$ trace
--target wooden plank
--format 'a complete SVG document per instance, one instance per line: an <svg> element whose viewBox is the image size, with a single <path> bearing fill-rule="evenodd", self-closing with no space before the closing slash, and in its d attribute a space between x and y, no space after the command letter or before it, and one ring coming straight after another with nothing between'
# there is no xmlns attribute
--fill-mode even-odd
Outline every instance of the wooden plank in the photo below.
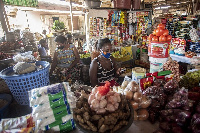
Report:
<svg viewBox="0 0 200 133"><path fill-rule="evenodd" d="M70 0L70 10L71 22L72 29L70 30L72 30L71 33L73 33L73 28L74 30L73 24L73 20L72 7L72 0Z"/></svg>
<svg viewBox="0 0 200 133"><path fill-rule="evenodd" d="M0 0L0 20L2 25L3 31L6 31L4 32L8 33L10 26L9 28L9 24L5 10L3 0Z"/></svg>

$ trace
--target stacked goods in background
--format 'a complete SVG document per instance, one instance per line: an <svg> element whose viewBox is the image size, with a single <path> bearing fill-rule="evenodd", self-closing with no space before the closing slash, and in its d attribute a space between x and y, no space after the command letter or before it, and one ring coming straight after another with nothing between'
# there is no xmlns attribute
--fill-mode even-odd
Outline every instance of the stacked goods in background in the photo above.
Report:
<svg viewBox="0 0 200 133"><path fill-rule="evenodd" d="M117 11L111 10L108 12L108 16L107 18L95 17L90 17L89 21L90 27L89 38L98 40L96 39L107 37L112 41L114 45L123 45L123 43L131 42L132 43L141 41L143 36L147 34L147 32L151 29L152 22L151 19L151 11ZM145 30L148 29L150 29L149 30ZM123 3L126 4L128 3Z"/></svg>
<svg viewBox="0 0 200 133"><path fill-rule="evenodd" d="M152 32L154 33L149 35L148 55L150 58L151 56L150 65L150 72L162 71L163 63L165 63L165 62L169 56L169 52L170 44L172 37L173 36L169 35L169 32L166 28L165 30L165 25L161 23L162 24L158 24L157 29L156 29Z"/></svg>

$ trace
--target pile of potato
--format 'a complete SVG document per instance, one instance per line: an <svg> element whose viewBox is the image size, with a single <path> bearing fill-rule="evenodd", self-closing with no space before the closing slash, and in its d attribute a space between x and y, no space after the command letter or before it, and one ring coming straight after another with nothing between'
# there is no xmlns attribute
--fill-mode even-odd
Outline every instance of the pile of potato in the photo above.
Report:
<svg viewBox="0 0 200 133"><path fill-rule="evenodd" d="M91 106L88 102L89 95L83 91L82 90L81 95L77 101L76 106L76 107L73 111L73 117L78 127L80 127L86 130L95 132L101 132L99 133L106 132L115 132L120 129L124 126L128 125L128 123L131 118L131 110L128 104L128 102L124 95L119 94L121 100L119 104L118 109L114 111L98 112L101 108L100 108L97 110L95 110L93 105Z"/></svg>
<svg viewBox="0 0 200 133"><path fill-rule="evenodd" d="M129 100L134 110L134 120L146 120L149 116L149 114L146 108L150 106L151 102L151 99L150 99L144 95L142 93L139 88L139 85L134 81L129 82L129 83L126 81L125 80L122 84L122 88L125 88L123 93L125 96L127 100Z"/></svg>

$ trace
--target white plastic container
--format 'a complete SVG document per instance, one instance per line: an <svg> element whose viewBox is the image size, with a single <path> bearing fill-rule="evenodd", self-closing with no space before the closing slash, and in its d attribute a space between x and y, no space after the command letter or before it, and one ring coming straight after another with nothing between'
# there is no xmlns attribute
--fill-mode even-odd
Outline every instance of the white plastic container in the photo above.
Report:
<svg viewBox="0 0 200 133"><path fill-rule="evenodd" d="M168 59L169 58L157 58L149 57L150 65L150 73L158 72L163 71L163 67L164 63L166 63Z"/></svg>
<svg viewBox="0 0 200 133"><path fill-rule="evenodd" d="M149 61L155 63L163 63L163 64L167 62L168 58L157 58L149 57Z"/></svg>
<svg viewBox="0 0 200 133"><path fill-rule="evenodd" d="M146 69L140 67L136 67L132 69L132 81L137 81L135 82L139 83L140 79L144 78L146 73Z"/></svg>
<svg viewBox="0 0 200 133"><path fill-rule="evenodd" d="M150 62L150 73L158 72L163 71L163 64L165 63L160 63Z"/></svg>

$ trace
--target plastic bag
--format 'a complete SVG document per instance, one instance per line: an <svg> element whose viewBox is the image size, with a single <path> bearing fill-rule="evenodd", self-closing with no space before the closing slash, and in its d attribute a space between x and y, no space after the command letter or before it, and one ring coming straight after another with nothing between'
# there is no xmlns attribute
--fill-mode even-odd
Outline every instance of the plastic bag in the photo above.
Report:
<svg viewBox="0 0 200 133"><path fill-rule="evenodd" d="M37 121L36 124L37 129L43 130L47 130L50 128L55 131L63 131L61 130L69 131L74 130L75 126L72 121L72 111L71 109L76 107L76 99L73 92L71 92L70 93L68 84L66 82L60 83L59 83L48 86L43 87L34 89L30 91L29 92L30 105L32 106L32 114L35 121Z"/></svg>
<svg viewBox="0 0 200 133"><path fill-rule="evenodd" d="M38 129L40 129L44 130L44 127L48 125L49 128L51 128L55 126L65 122L73 118L72 114L63 115L61 115L66 113L61 113L63 114L59 115L59 119L60 117L59 121L57 117L56 119L54 115L52 115L44 119L41 119L37 120L37 124L36 125Z"/></svg>
<svg viewBox="0 0 200 133"><path fill-rule="evenodd" d="M38 106L37 105L41 104L45 104L47 102L51 101L51 106L52 108L63 103L68 103L72 109L76 107L76 96L75 98L74 93L69 91L69 87L68 83L64 82L63 83L59 83L48 86L43 87L34 89L30 91L29 90L29 94L30 106L34 106L34 108ZM67 100L66 98L67 96Z"/></svg>
<svg viewBox="0 0 200 133"><path fill-rule="evenodd" d="M21 62L34 61L36 60L32 54L32 51L29 51L27 52L15 55L13 58L14 61L17 62Z"/></svg>
<svg viewBox="0 0 200 133"><path fill-rule="evenodd" d="M27 115L15 118L2 119L0 123L0 131L15 129L19 129L24 128L34 127L35 125L35 121L34 123L33 118L31 114L29 114Z"/></svg>

